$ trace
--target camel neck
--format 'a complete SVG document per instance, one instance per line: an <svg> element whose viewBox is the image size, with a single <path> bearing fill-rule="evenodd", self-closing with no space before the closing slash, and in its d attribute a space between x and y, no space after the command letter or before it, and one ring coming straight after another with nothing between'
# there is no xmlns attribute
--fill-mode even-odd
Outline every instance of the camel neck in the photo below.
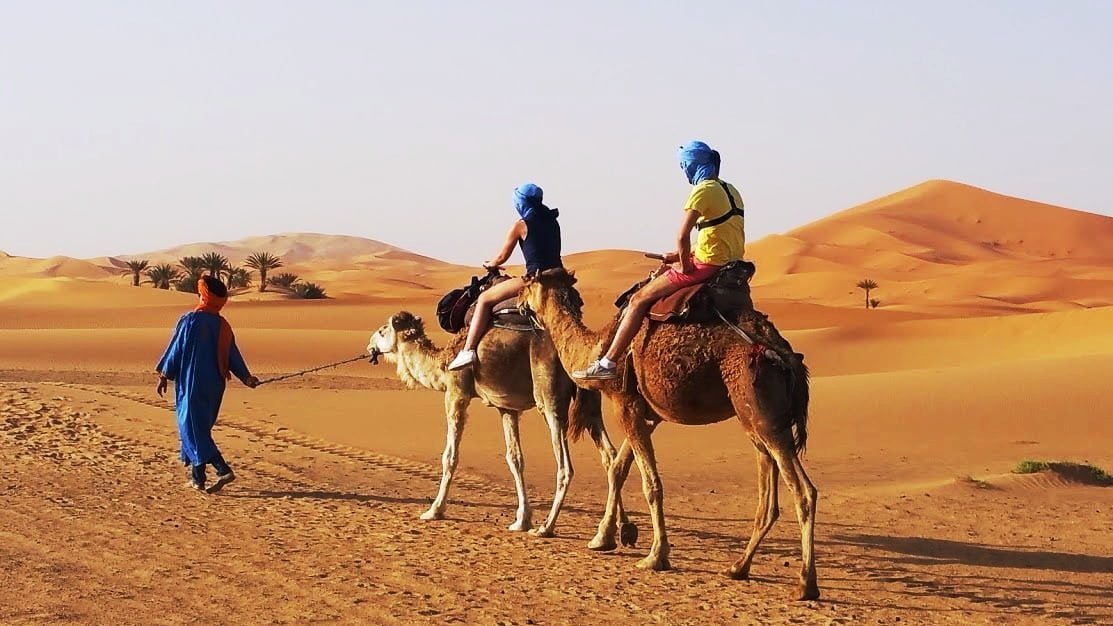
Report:
<svg viewBox="0 0 1113 626"><path fill-rule="evenodd" d="M557 349L560 359L566 370L570 371L582 368L600 356L602 339L600 334L586 327L576 314L554 303L545 310L538 311L538 315L551 337Z"/></svg>
<svg viewBox="0 0 1113 626"><path fill-rule="evenodd" d="M412 388L420 386L437 391L445 391L447 387L447 374L441 352L427 339L403 344L397 356L397 373L400 379Z"/></svg>

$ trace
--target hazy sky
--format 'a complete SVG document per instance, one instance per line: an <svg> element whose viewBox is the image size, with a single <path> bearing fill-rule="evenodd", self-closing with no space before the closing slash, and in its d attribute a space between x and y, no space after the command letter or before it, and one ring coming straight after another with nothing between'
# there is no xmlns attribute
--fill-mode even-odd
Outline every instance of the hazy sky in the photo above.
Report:
<svg viewBox="0 0 1113 626"><path fill-rule="evenodd" d="M538 183L561 213L567 252L606 247L661 250L671 247L688 187L674 156L679 143L700 137L723 152L723 177L739 185L746 202L749 239L780 231L929 178L949 178L1023 197L1110 215L1113 206L1113 1L762 2L720 1L308 2L0 1L0 250L28 256L117 254L276 232L309 231L365 236L456 262L477 263L492 256L514 217L510 190L524 180Z"/></svg>

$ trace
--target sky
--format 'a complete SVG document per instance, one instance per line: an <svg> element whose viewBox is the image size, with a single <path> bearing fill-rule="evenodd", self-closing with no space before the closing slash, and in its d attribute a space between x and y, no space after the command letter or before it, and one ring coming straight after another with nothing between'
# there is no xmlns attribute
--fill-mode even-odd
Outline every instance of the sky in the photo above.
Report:
<svg viewBox="0 0 1113 626"><path fill-rule="evenodd" d="M677 163L677 146L701 138L723 154L722 177L738 186L746 202L748 239L783 231L928 179L949 178L1012 195L1109 215L1113 207L1113 1L720 1L402 2L0 1L0 250L19 255L88 257L142 252L194 241L219 241L280 232L320 232L368 237L449 261L476 265L494 255L513 221L512 189L527 180L543 186L547 204L561 209L565 252L605 248L664 250L672 248L689 187Z"/></svg>

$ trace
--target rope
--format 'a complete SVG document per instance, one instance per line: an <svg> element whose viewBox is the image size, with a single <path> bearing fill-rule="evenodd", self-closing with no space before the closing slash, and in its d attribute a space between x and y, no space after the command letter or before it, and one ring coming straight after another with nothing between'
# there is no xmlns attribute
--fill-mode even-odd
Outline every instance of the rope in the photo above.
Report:
<svg viewBox="0 0 1113 626"><path fill-rule="evenodd" d="M717 307L712 307L720 319L729 327L739 335L748 343L752 345L756 343L748 334L739 327L726 319Z"/></svg>
<svg viewBox="0 0 1113 626"><path fill-rule="evenodd" d="M275 382L330 368L363 359L368 358L366 354L361 354L351 358L319 366L308 369L263 380L259 382L259 385Z"/></svg>

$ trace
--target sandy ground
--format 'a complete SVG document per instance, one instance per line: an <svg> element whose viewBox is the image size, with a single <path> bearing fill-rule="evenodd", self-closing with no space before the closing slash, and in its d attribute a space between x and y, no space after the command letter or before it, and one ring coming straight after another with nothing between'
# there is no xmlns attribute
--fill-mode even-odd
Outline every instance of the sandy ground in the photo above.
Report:
<svg viewBox="0 0 1113 626"><path fill-rule="evenodd" d="M0 624L360 623L583 624L595 623L764 624L1113 623L1113 490L1053 473L1011 474L1020 459L1072 460L1113 468L1113 404L1106 379L1113 366L1113 259L1079 232L1102 238L1110 219L994 196L952 208L968 189L930 183L754 245L766 255L756 296L812 367L811 437L805 462L820 491L816 544L822 600L793 602L800 534L782 488L782 517L757 555L751 582L733 582L719 573L739 555L749 534L756 494L754 456L741 429L731 422L700 428L663 425L654 437L665 487L674 572L648 573L633 568L647 548L650 530L636 478L625 499L642 532L639 546L601 555L585 549L601 513L605 481L590 443L573 445L575 476L555 540L508 532L515 504L496 411L474 403L446 521L419 521L437 487L444 433L442 399L436 392L403 389L391 367L360 362L253 390L231 385L215 435L240 478L218 495L204 496L185 487L171 406L154 395L151 369L191 296L126 286L126 278L97 276L108 260L0 258L0 586ZM285 249L305 271L336 280L338 298L321 303L244 294L226 310L249 364L262 377L354 356L388 315L405 308L430 317L439 293L472 272L391 249L322 237ZM610 316L609 300L648 268L634 252L603 251L574 256L593 325ZM544 421L531 411L521 425L534 518L539 522L552 497L554 462ZM855 289L830 289L831 277L861 278L867 267L902 302L866 312ZM929 204L951 208L948 219L931 218L922 209ZM985 246L980 224L1000 232L998 245ZM352 270L325 270L346 253Z"/></svg>

